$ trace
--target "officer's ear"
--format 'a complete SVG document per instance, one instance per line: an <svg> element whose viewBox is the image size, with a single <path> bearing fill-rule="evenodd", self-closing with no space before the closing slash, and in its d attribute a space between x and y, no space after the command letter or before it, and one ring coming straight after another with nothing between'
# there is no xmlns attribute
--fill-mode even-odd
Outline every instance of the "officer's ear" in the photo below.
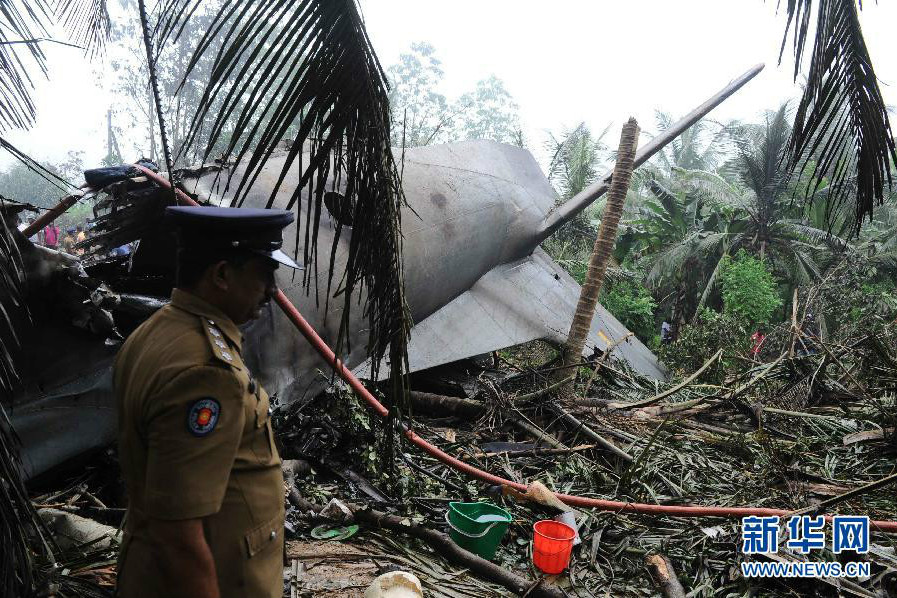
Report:
<svg viewBox="0 0 897 598"><path fill-rule="evenodd" d="M230 286L233 269L232 264L225 260L221 260L212 264L208 271L210 281L214 287L224 291L230 290Z"/></svg>

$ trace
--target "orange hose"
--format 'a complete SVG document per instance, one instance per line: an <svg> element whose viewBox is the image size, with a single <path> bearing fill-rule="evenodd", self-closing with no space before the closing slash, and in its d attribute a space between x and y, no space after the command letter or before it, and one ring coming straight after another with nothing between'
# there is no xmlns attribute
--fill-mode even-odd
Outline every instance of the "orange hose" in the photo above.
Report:
<svg viewBox="0 0 897 598"><path fill-rule="evenodd" d="M782 509L755 507L725 507L682 505L664 505L622 502L561 494L556 494L557 498L570 506L605 510L614 512L685 517L712 517L739 518L749 516L787 516L792 512ZM325 343L282 291L278 289L274 297L276 302L297 329L344 381L381 417L386 417L389 412L364 386L361 382L336 356L332 349ZM457 459L431 444L403 425L403 431L407 439L413 444L445 464L472 477L488 483L510 487L522 492L527 490L526 486L489 473ZM897 521L871 521L870 525L877 531L897 533ZM135 165L157 184L170 189L169 181L159 175L139 165ZM174 188L178 199L189 205L199 205L180 189Z"/></svg>

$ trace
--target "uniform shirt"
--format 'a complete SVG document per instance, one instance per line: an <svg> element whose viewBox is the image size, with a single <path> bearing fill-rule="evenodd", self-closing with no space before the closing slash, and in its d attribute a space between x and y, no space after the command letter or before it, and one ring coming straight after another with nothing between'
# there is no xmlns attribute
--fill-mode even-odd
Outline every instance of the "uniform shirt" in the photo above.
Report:
<svg viewBox="0 0 897 598"><path fill-rule="evenodd" d="M117 357L114 368L114 384L119 415L119 457L129 497L127 523L119 561L118 585L121 598L158 598L171 595L161 583L158 551L145 530L149 519L177 520L202 518L205 537L213 554L221 597L281 597L284 517L284 492L283 479L268 412L268 396L250 374L241 357L241 335L237 326L216 308L192 294L175 289L170 304L159 310L128 338Z"/></svg>

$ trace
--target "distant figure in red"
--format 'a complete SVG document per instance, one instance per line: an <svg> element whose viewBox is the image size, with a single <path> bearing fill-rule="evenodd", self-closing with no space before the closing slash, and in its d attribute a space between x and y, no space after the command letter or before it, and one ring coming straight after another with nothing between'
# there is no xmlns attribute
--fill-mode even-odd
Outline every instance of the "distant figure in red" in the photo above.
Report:
<svg viewBox="0 0 897 598"><path fill-rule="evenodd" d="M751 356L754 361L758 361L759 354L766 337L765 328L761 326L757 331L752 334L751 339L753 344L751 350L750 349Z"/></svg>
<svg viewBox="0 0 897 598"><path fill-rule="evenodd" d="M56 250L60 241L61 228L55 224L49 223L43 230L45 247Z"/></svg>

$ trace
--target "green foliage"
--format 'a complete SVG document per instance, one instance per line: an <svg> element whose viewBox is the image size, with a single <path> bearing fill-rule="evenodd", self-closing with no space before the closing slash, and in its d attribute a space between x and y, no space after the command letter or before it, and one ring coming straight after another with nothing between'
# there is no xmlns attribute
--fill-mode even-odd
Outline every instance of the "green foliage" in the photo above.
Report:
<svg viewBox="0 0 897 598"><path fill-rule="evenodd" d="M687 375L697 370L720 349L724 349L722 358L701 377L704 382L719 382L723 380L727 372L734 371L742 365L741 358L750 350L750 333L743 320L732 314L721 314L705 308L698 315L692 323L684 325L679 331L678 338L674 343L662 346L659 351L659 358L675 372L682 375Z"/></svg>
<svg viewBox="0 0 897 598"><path fill-rule="evenodd" d="M52 183L17 161L7 170L0 173L0 195L16 201L27 203L46 208L56 204L66 193L59 185ZM44 163L45 167L52 172L59 173L59 169L53 165Z"/></svg>
<svg viewBox="0 0 897 598"><path fill-rule="evenodd" d="M421 146L444 141L448 134L452 120L446 96L436 91L444 73L433 47L426 43L412 43L410 52L400 54L399 62L388 68L388 75L391 83L390 102L392 109L392 143L394 147L402 147L403 135L405 146L412 147Z"/></svg>
<svg viewBox="0 0 897 598"><path fill-rule="evenodd" d="M775 310L782 306L782 301L777 291L778 284L763 262L746 254L742 249L733 260L729 255L723 257L719 274L723 299L723 313L735 317L746 326L753 327L759 324L769 323Z"/></svg>
<svg viewBox="0 0 897 598"><path fill-rule="evenodd" d="M460 112L457 123L457 132L463 139L485 139L522 146L523 142L518 113L518 106L502 82L494 74L486 79L477 82L474 90L461 96L458 101L458 111Z"/></svg>
<svg viewBox="0 0 897 598"><path fill-rule="evenodd" d="M623 281L605 287L600 298L600 303L643 342L649 342L656 335L654 314L657 306L650 292L641 284Z"/></svg>
<svg viewBox="0 0 897 598"><path fill-rule="evenodd" d="M594 181L598 174L597 169L608 149L603 140L607 128L596 139L584 122L572 130L566 131L559 140L552 135L547 148L553 153L549 168L549 178L563 200L569 199L583 190Z"/></svg>
<svg viewBox="0 0 897 598"><path fill-rule="evenodd" d="M857 252L849 255L839 264L831 269L826 278L826 282L818 289L812 308L824 321L827 334L845 337L868 332L872 329L893 327L893 323L897 318L897 287L895 283L893 269L874 265L874 254L871 258L868 254Z"/></svg>

